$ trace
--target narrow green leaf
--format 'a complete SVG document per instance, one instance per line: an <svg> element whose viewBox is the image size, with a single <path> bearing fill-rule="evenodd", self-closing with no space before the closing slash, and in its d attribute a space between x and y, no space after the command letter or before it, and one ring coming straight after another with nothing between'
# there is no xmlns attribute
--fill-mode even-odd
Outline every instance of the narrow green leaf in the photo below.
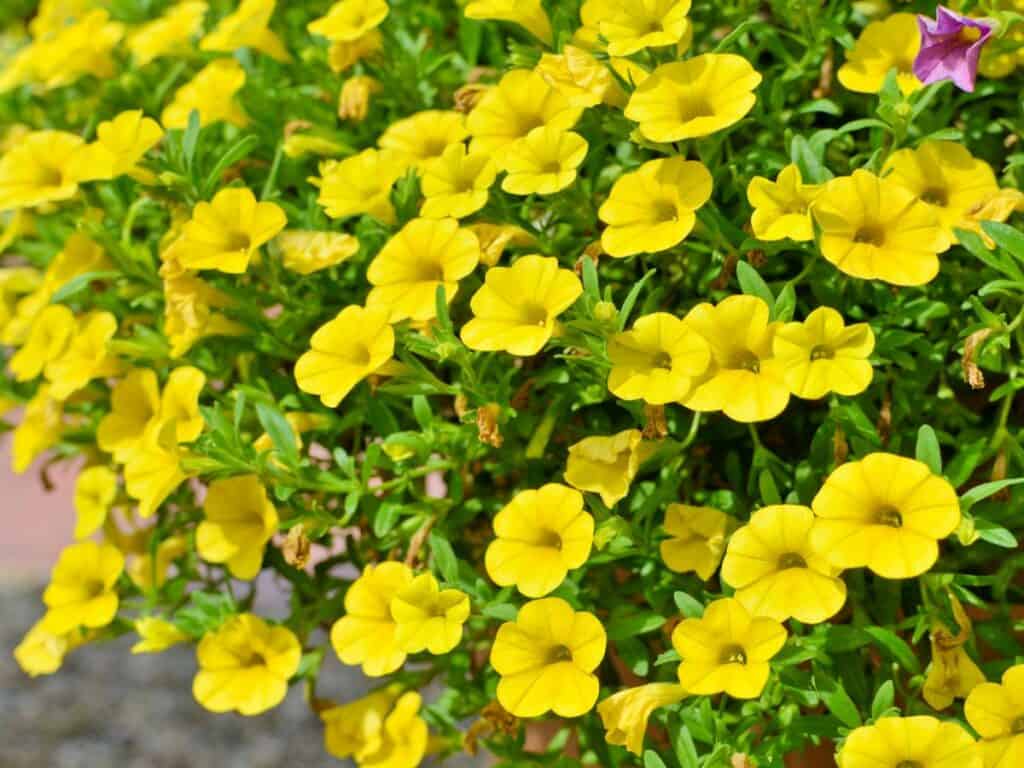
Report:
<svg viewBox="0 0 1024 768"><path fill-rule="evenodd" d="M293 466L298 463L298 451L294 433L291 426L281 412L274 407L266 403L257 403L256 408L259 421L270 438L275 450L284 462Z"/></svg>
<svg viewBox="0 0 1024 768"><path fill-rule="evenodd" d="M743 293L761 298L767 305L770 312L774 312L775 299L770 289L757 270L746 261L738 261L736 269L737 278Z"/></svg>
<svg viewBox="0 0 1024 768"><path fill-rule="evenodd" d="M582 274L584 290L587 295L595 302L601 300L598 275L596 262L592 259L585 256L582 260Z"/></svg>
<svg viewBox="0 0 1024 768"><path fill-rule="evenodd" d="M666 768L665 764L658 754L652 750L645 750L643 758L644 768Z"/></svg>
<svg viewBox="0 0 1024 768"><path fill-rule="evenodd" d="M441 574L446 583L455 585L458 581L458 562L450 542L439 532L435 530L430 533L428 540L434 564Z"/></svg>
<svg viewBox="0 0 1024 768"><path fill-rule="evenodd" d="M650 278L656 274L658 270L650 270L633 286L622 305L619 311L617 321L617 327L620 331L624 329L628 321L629 316L639 296L641 291Z"/></svg>
<svg viewBox="0 0 1024 768"><path fill-rule="evenodd" d="M876 720L884 714L888 710L893 707L894 701L894 683L890 680L886 680L878 689L873 699L871 711L872 719Z"/></svg>
<svg viewBox="0 0 1024 768"><path fill-rule="evenodd" d="M121 272L105 270L107 271L97 271L87 272L76 276L60 287L51 297L50 301L55 304L62 302L81 291L94 281L112 279L120 276Z"/></svg>
<svg viewBox="0 0 1024 768"><path fill-rule="evenodd" d="M1024 477L1020 478L1012 478L988 482L980 484L972 488L963 494L960 498L961 509L966 512L975 504L997 493L1005 488L1024 483Z"/></svg>
<svg viewBox="0 0 1024 768"><path fill-rule="evenodd" d="M941 452L937 436L933 428L927 424L921 426L918 431L915 455L918 461L925 463L933 473L938 475L942 473L942 463Z"/></svg>
<svg viewBox="0 0 1024 768"><path fill-rule="evenodd" d="M830 712L846 726L850 728L857 728L863 723L856 706L841 684L837 683L834 689L827 691L819 691L820 695Z"/></svg>
<svg viewBox="0 0 1024 768"><path fill-rule="evenodd" d="M1015 549L1018 545L1018 540L1011 531L993 522L980 518L976 518L974 522L976 531L981 539L1000 547L1010 549Z"/></svg>
<svg viewBox="0 0 1024 768"><path fill-rule="evenodd" d="M699 764L698 754L691 734L688 727L681 722L677 722L677 726L674 730L672 743L675 756L681 768L698 768Z"/></svg>
<svg viewBox="0 0 1024 768"><path fill-rule="evenodd" d="M1024 234L1015 228L1004 223L993 221L984 221L981 225L983 229L995 243L1008 252L1019 262L1024 263Z"/></svg>
<svg viewBox="0 0 1024 768"><path fill-rule="evenodd" d="M921 672L920 662L910 646L901 638L893 632L883 627L870 626L860 628L868 634L904 668L915 675Z"/></svg>

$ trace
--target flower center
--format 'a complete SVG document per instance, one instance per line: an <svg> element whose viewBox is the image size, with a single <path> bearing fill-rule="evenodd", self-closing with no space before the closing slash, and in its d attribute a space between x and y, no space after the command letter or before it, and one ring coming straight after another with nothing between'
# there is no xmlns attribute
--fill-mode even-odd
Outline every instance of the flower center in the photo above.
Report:
<svg viewBox="0 0 1024 768"><path fill-rule="evenodd" d="M709 117L714 115L714 109L706 98L702 96L695 97L685 97L679 101L679 113L680 119L684 122L703 117Z"/></svg>
<svg viewBox="0 0 1024 768"><path fill-rule="evenodd" d="M251 668L259 666L266 666L267 662L265 656L260 652L249 649L246 649L239 652L237 656L239 662L239 666L245 668Z"/></svg>
<svg viewBox="0 0 1024 768"><path fill-rule="evenodd" d="M779 569L782 570L794 568L807 568L807 563L803 556L798 553L786 553L779 558L778 565Z"/></svg>
<svg viewBox="0 0 1024 768"><path fill-rule="evenodd" d="M1024 716L1020 716L1013 721L1011 725L1011 732L1016 735L1017 734L1024 734Z"/></svg>
<svg viewBox="0 0 1024 768"><path fill-rule="evenodd" d="M875 520L877 524L896 528L900 528L903 523L902 515L896 508L890 505L886 505L878 509L875 514Z"/></svg>
<svg viewBox="0 0 1024 768"><path fill-rule="evenodd" d="M419 281L424 282L441 282L444 278L444 273L443 266L437 262L425 260L419 263L416 268L416 275Z"/></svg>
<svg viewBox="0 0 1024 768"><path fill-rule="evenodd" d="M663 350L660 350L653 355L650 364L653 369L671 370L673 363L672 358L668 353Z"/></svg>
<svg viewBox="0 0 1024 768"><path fill-rule="evenodd" d="M884 232L880 227L872 225L865 225L858 229L854 235L853 239L855 243L860 243L867 244L879 247L884 244L885 237Z"/></svg>
<svg viewBox="0 0 1024 768"><path fill-rule="evenodd" d="M562 538L557 531L549 530L542 530L538 536L538 544L544 547L551 548L561 551L563 543Z"/></svg>
<svg viewBox="0 0 1024 768"><path fill-rule="evenodd" d="M740 350L733 354L727 366L724 367L735 370L744 370L759 374L760 368L760 362L758 357L752 352L748 350Z"/></svg>
<svg viewBox="0 0 1024 768"><path fill-rule="evenodd" d="M654 217L657 222L672 222L678 220L678 210L674 201L667 199L661 199L653 202Z"/></svg>
<svg viewBox="0 0 1024 768"><path fill-rule="evenodd" d="M964 26L959 31L957 36L959 41L968 44L974 43L981 37L982 33L979 28L971 26Z"/></svg>
<svg viewBox="0 0 1024 768"><path fill-rule="evenodd" d="M810 358L813 361L825 359L832 359L834 356L834 352L828 347L824 345L816 345L811 349Z"/></svg>
<svg viewBox="0 0 1024 768"><path fill-rule="evenodd" d="M92 599L101 595L105 590L105 586L102 580L98 579L92 579L86 581L83 585L83 589L88 599Z"/></svg>
<svg viewBox="0 0 1024 768"><path fill-rule="evenodd" d="M534 303L528 302L521 307L521 316L523 324L530 325L544 326L547 322L548 318L548 311L544 306Z"/></svg>
<svg viewBox="0 0 1024 768"><path fill-rule="evenodd" d="M41 167L38 172L37 179L39 186L48 187L55 187L61 185L63 178L61 171L55 167Z"/></svg>
<svg viewBox="0 0 1024 768"><path fill-rule="evenodd" d="M348 359L351 364L357 366L368 366L371 360L371 354L369 349L365 344L355 343L349 350Z"/></svg>
<svg viewBox="0 0 1024 768"><path fill-rule="evenodd" d="M720 657L720 663L725 664L747 664L747 658L745 649L739 645L731 645L723 647Z"/></svg>
<svg viewBox="0 0 1024 768"><path fill-rule="evenodd" d="M548 653L547 660L547 664L553 664L565 662L571 662L573 659L572 650L568 647L562 644L551 647Z"/></svg>
<svg viewBox="0 0 1024 768"><path fill-rule="evenodd" d="M247 233L239 231L235 231L229 233L225 241L225 250L230 251L236 251L249 250L251 243L251 238Z"/></svg>
<svg viewBox="0 0 1024 768"><path fill-rule="evenodd" d="M948 204L948 194L946 189L935 187L925 189L921 194L920 199L925 203L945 208Z"/></svg>
<svg viewBox="0 0 1024 768"><path fill-rule="evenodd" d="M446 140L439 138L433 138L425 141L421 149L423 158L431 158L438 157L443 153L447 146Z"/></svg>

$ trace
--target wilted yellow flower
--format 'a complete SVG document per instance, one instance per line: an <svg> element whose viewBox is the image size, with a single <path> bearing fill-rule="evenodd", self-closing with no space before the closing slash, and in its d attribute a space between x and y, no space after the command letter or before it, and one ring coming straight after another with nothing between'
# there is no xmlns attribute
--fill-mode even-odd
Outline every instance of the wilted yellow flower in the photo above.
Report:
<svg viewBox="0 0 1024 768"><path fill-rule="evenodd" d="M338 115L341 120L349 120L355 122L361 122L367 117L371 94L379 93L382 89L381 83L373 77L366 75L356 75L347 79L344 83L339 94L338 109Z"/></svg>
<svg viewBox="0 0 1024 768"><path fill-rule="evenodd" d="M389 674L401 667L407 655L398 641L397 624L391 613L391 601L399 591L414 581L411 569L402 563L389 561L375 565L367 565L360 576L349 588L345 596L345 614L334 623L330 635L331 644L343 663L351 665L362 665L363 672L368 676L377 677Z"/></svg>
<svg viewBox="0 0 1024 768"><path fill-rule="evenodd" d="M587 155L588 143L578 134L549 126L543 126L534 129L521 139L517 140L506 147L502 155L501 168L508 172L502 183L502 189L510 193L520 195L550 195L571 185L576 179L577 169Z"/></svg>
<svg viewBox="0 0 1024 768"><path fill-rule="evenodd" d="M476 236L470 230L461 228L455 218L433 219L418 218L409 222L384 245L367 269L366 278L373 287L366 299L367 310L386 310L392 323L408 318L420 322L435 318L437 305L436 296L438 287L443 286L446 301L450 303L458 291L458 281L470 274L478 264L480 252Z"/></svg>
<svg viewBox="0 0 1024 768"><path fill-rule="evenodd" d="M569 570L582 566L589 557L593 541L594 519L584 510L582 493L563 485L552 483L535 490L519 492L494 518L493 525L496 538L488 546L485 556L485 567L490 578L500 586L515 586L524 595L531 598L542 597L557 588L564 580Z"/></svg>
<svg viewBox="0 0 1024 768"><path fill-rule="evenodd" d="M303 650L296 636L287 627L270 625L260 617L246 613L233 617L216 630L204 636L198 645L196 656L199 669L193 682L193 695L202 706L213 712L235 711L243 715L256 715L276 707L286 696L289 679L297 672Z"/></svg>
<svg viewBox="0 0 1024 768"><path fill-rule="evenodd" d="M351 305L342 310L335 318L319 328L310 340L311 349L301 356L295 365L295 376L300 390L319 396L324 405L331 408L336 407L358 382L379 369L392 358L394 350L394 332L388 322L388 312Z"/></svg>
<svg viewBox="0 0 1024 768"><path fill-rule="evenodd" d="M873 371L869 358L874 348L874 335L869 325L862 323L845 326L842 316L834 308L818 307L804 321L784 324L776 330L773 340L773 354L783 367L783 376L792 394L802 398L818 399L831 392L851 396L864 391L871 382Z"/></svg>
<svg viewBox="0 0 1024 768"><path fill-rule="evenodd" d="M69 308L61 304L52 304L45 307L31 325L27 339L21 347L11 358L8 366L16 381L23 382L31 380L39 376L48 364L60 357L67 348L68 344L76 329L75 317Z"/></svg>
<svg viewBox="0 0 1024 768"><path fill-rule="evenodd" d="M416 653L426 650L435 655L448 653L457 646L462 637L463 625L470 615L470 604L468 596L458 589L440 589L436 579L428 572L416 577L396 592L390 602L390 613L396 625L396 642L406 653Z"/></svg>
<svg viewBox="0 0 1024 768"><path fill-rule="evenodd" d="M141 67L161 57L176 55L187 51L193 38L199 34L209 5L203 0L185 0L170 7L163 16L134 28L128 35L126 46L131 53L136 66Z"/></svg>
<svg viewBox="0 0 1024 768"><path fill-rule="evenodd" d="M809 210L810 205L821 189L821 185L804 184L798 165L790 164L781 169L774 182L758 175L751 180L747 188L747 199L755 209L751 218L751 227L758 240L775 241L787 238L798 242L814 240L813 225Z"/></svg>
<svg viewBox="0 0 1024 768"><path fill-rule="evenodd" d="M710 199L713 178L702 163L676 156L649 161L636 170L623 175L614 184L607 199L599 208L599 218L608 225L602 234L601 245L608 254L614 257L624 257L642 253L655 253L676 246L690 233L696 221L695 212Z"/></svg>
<svg viewBox="0 0 1024 768"><path fill-rule="evenodd" d="M165 500L187 477L181 466L181 450L178 444L175 421L169 419L153 425L146 433L144 438L125 464L124 475L127 494L138 501L139 515L144 518L151 517Z"/></svg>
<svg viewBox="0 0 1024 768"><path fill-rule="evenodd" d="M625 105L627 96L613 75L612 71L585 49L572 45L564 45L560 53L543 53L534 71L541 75L548 84L567 98L572 106L587 108L603 102L612 106L621 107ZM621 59L610 62L615 70L625 69L624 79L628 82L630 72L642 72L638 66L627 60ZM640 81L643 77L636 77L633 84ZM629 69L624 68L622 62L627 62Z"/></svg>
<svg viewBox="0 0 1024 768"><path fill-rule="evenodd" d="M610 436L589 436L569 447L565 476L565 481L579 490L598 493L606 506L611 507L626 496L642 460L642 435L639 430L629 429Z"/></svg>
<svg viewBox="0 0 1024 768"><path fill-rule="evenodd" d="M575 610L561 597L529 601L521 608L515 621L505 622L499 627L490 655L491 664L501 677L497 689L498 702L509 712L518 717L535 717L550 711L561 717L579 717L594 707L599 691L598 677L592 673L602 661L606 648L606 633L600 621L591 613Z"/></svg>
<svg viewBox="0 0 1024 768"><path fill-rule="evenodd" d="M175 645L189 640L189 636L177 628L173 623L159 617L149 616L137 619L134 623L134 629L141 639L130 648L132 654L159 653Z"/></svg>
<svg viewBox="0 0 1024 768"><path fill-rule="evenodd" d="M246 74L240 63L233 58L221 58L215 60L202 69L192 80L178 89L162 114L161 121L166 129L183 129L187 127L190 113L197 110L201 126L223 121L241 127L249 124L249 119L235 98L246 82Z"/></svg>
<svg viewBox="0 0 1024 768"><path fill-rule="evenodd" d="M985 233L981 226L983 222L988 221L1005 222L1014 211L1024 210L1024 193L1012 188L1004 188L996 191L986 197L969 210L964 219L959 224L960 228L973 232L981 237L987 248L993 249L996 245L989 235Z"/></svg>
<svg viewBox="0 0 1024 768"><path fill-rule="evenodd" d="M423 161L420 166L422 192L425 199L421 211L422 216L428 218L439 218L452 217L458 219L471 215L487 203L489 190L496 178L497 168L488 154L467 152L466 144L459 142L448 146L440 156Z"/></svg>
<svg viewBox="0 0 1024 768"><path fill-rule="evenodd" d="M277 512L267 496L266 490L256 475L242 475L213 482L208 488L203 507L205 518L196 529L196 548L200 557L209 562L226 565L235 578L251 581L259 573L266 544L277 530L279 520Z"/></svg>
<svg viewBox="0 0 1024 768"><path fill-rule="evenodd" d="M163 139L163 131L157 122L144 116L142 110L132 110L120 113L112 120L101 122L97 128L97 140L79 149L72 158L70 175L80 181L110 179L127 174L139 176L140 170L136 166L145 154Z"/></svg>
<svg viewBox="0 0 1024 768"><path fill-rule="evenodd" d="M837 78L844 87L852 91L864 93L880 93L889 70L895 68L897 72L897 84L904 95L919 89L922 84L913 73L913 63L920 47L920 34L917 18L914 13L895 13L881 20L871 22L866 26L857 40L853 50L848 52L845 63L838 69Z"/></svg>
<svg viewBox="0 0 1024 768"><path fill-rule="evenodd" d="M111 77L117 72L113 52L124 33L124 25L111 20L107 10L97 9L88 12L73 23L54 30L54 34L37 43L38 49L33 61L34 67L32 79L48 90L72 84L84 76L89 75L102 79Z"/></svg>
<svg viewBox="0 0 1024 768"><path fill-rule="evenodd" d="M57 444L62 434L63 402L51 396L49 385L44 384L39 386L36 393L26 405L20 422L13 434L12 453L12 469L17 474L23 473L40 454Z"/></svg>
<svg viewBox="0 0 1024 768"><path fill-rule="evenodd" d="M114 619L118 608L119 600L115 587L124 567L124 557L114 546L89 541L83 541L68 546L62 551L52 571L50 582L43 594L43 601L48 610L42 621L43 627L49 632L63 634L82 626L92 628L104 627Z"/></svg>
<svg viewBox="0 0 1024 768"><path fill-rule="evenodd" d="M932 658L922 689L922 696L929 705L938 711L950 706L956 698L967 698L974 688L986 681L985 675L962 647L971 636L971 623L959 600L950 591L949 596L958 633L952 634L941 621L934 621L930 635Z"/></svg>
<svg viewBox="0 0 1024 768"><path fill-rule="evenodd" d="M78 184L71 174L73 167L72 159L84 143L78 135L60 131L44 130L29 134L0 158L0 211L31 207L44 203L64 201L73 197L78 192Z"/></svg>
<svg viewBox="0 0 1024 768"><path fill-rule="evenodd" d="M600 33L607 41L607 51L612 56L628 56L643 49L677 44L690 34L690 23L687 17L691 4L690 0L621 0L608 6L608 12L601 17L598 26Z"/></svg>
<svg viewBox="0 0 1024 768"><path fill-rule="evenodd" d="M630 330L617 333L609 339L607 348L611 367L608 380L608 389L617 397L627 400L641 399L652 405L661 405L682 400L692 391L694 385L707 370L711 357L710 346L700 335L681 320L668 313L659 312L639 317Z"/></svg>
<svg viewBox="0 0 1024 768"><path fill-rule="evenodd" d="M643 753L643 743L650 715L655 709L677 703L688 695L682 686L672 683L652 683L636 687L623 689L599 703L597 709L606 732L606 741L610 744L625 746L632 753L639 756Z"/></svg>
<svg viewBox="0 0 1024 768"><path fill-rule="evenodd" d="M213 269L232 274L243 274L261 246L276 237L287 224L287 217L279 205L269 202L258 202L250 189L233 187L220 190L209 202L203 201L196 204L190 220L184 225L182 237L176 247L176 256L181 265L189 269Z"/></svg>
<svg viewBox="0 0 1024 768"><path fill-rule="evenodd" d="M535 244L535 239L529 232L515 225L501 224L494 224L486 222L475 222L467 227L477 235L481 248L481 262L489 267L493 266L500 260L508 246L529 246Z"/></svg>
<svg viewBox="0 0 1024 768"><path fill-rule="evenodd" d="M121 364L109 350L109 344L117 330L117 319L112 313L96 311L79 318L75 331L63 353L46 364L45 376L51 383L51 395L58 399L65 399L86 386L92 380L113 375L121 371Z"/></svg>
<svg viewBox="0 0 1024 768"><path fill-rule="evenodd" d="M219 21L216 27L201 40L200 47L202 51L217 51L230 53L240 48L252 48L280 61L288 61L290 57L282 41L268 26L276 5L276 0L241 0L237 8L230 14Z"/></svg>
<svg viewBox="0 0 1024 768"><path fill-rule="evenodd" d="M491 153L499 164L506 146L525 136L534 128L545 126L567 131L577 123L583 108L571 104L567 98L548 84L541 75L527 69L514 69L505 74L497 85L486 92L467 117L466 126L473 139L470 148L475 152Z"/></svg>
<svg viewBox="0 0 1024 768"><path fill-rule="evenodd" d="M470 306L474 316L461 330L461 338L469 348L480 351L506 351L514 355L527 356L537 354L553 335L557 316L570 307L582 293L582 285L573 271L559 268L557 259L528 254L520 258L510 267L493 267L487 271L484 284L472 297Z"/></svg>
<svg viewBox="0 0 1024 768"><path fill-rule="evenodd" d="M359 242L354 236L346 233L306 230L286 230L279 235L276 241L282 253L283 263L286 268L299 274L306 275L343 263L357 253L360 247Z"/></svg>
<svg viewBox="0 0 1024 768"><path fill-rule="evenodd" d="M922 768L943 768L948 765L963 768L982 768L982 754L974 740L957 722L944 722L929 716L909 717L884 717L869 725L856 728L847 736L838 756L842 768L875 768L879 765L880 757L893 766L910 765Z"/></svg>
<svg viewBox="0 0 1024 768"><path fill-rule="evenodd" d="M378 146L384 150L391 150L404 165L419 165L425 161L439 158L450 145L462 143L468 135L463 114L449 110L426 110L392 123L388 126L378 140Z"/></svg>
<svg viewBox="0 0 1024 768"><path fill-rule="evenodd" d="M173 277L164 277L165 314L163 331L170 344L170 354L174 359L185 355L194 344L206 336L225 335L238 335L244 329L215 310L232 304L227 296L193 274L183 273Z"/></svg>
<svg viewBox="0 0 1024 768"><path fill-rule="evenodd" d="M464 9L465 16L469 19L507 21L521 26L546 45L550 46L553 42L551 24L540 0L471 0Z"/></svg>
<svg viewBox="0 0 1024 768"><path fill-rule="evenodd" d="M338 219L363 214L368 214L386 223L393 223L395 215L390 199L391 186L403 174L403 166L399 158L389 151L367 149L340 162L328 161L321 165L320 193L318 201L330 218Z"/></svg>
<svg viewBox="0 0 1024 768"><path fill-rule="evenodd" d="M983 757L984 768L1016 768L1024 757L1024 668L1024 664L1018 664L1004 671L1000 684L984 683L975 687L968 697L964 707L966 718L980 737L980 751Z"/></svg>
<svg viewBox="0 0 1024 768"><path fill-rule="evenodd" d="M788 403L790 392L785 380L782 362L774 357L772 345L779 323L769 322L769 308L761 298L748 295L729 296L717 304L702 303L692 309L685 318L686 324L704 338L711 348L711 364L691 394L682 401L685 406L696 411L722 411L731 419L742 422L755 422L773 418L783 411Z"/></svg>
<svg viewBox="0 0 1024 768"><path fill-rule="evenodd" d="M999 191L999 187L991 167L983 160L974 158L963 145L951 141L924 141L916 148L903 149L891 154L884 165L882 173L887 179L906 188L935 212L948 237L955 242L954 227L959 227L972 211Z"/></svg>
<svg viewBox="0 0 1024 768"><path fill-rule="evenodd" d="M637 87L631 96L624 112L626 117L638 123L642 135L653 142L670 142L712 134L741 120L754 106L756 98L753 92L762 79L746 59L738 55L707 53L686 60L661 65Z"/></svg>
<svg viewBox="0 0 1024 768"><path fill-rule="evenodd" d="M420 695L411 691L400 695L392 686L354 702L327 710L321 713L325 726L325 747L330 754L341 759L353 757L360 768L415 768L421 764L428 746L429 736L427 724L418 713L422 703Z"/></svg>
<svg viewBox="0 0 1024 768"><path fill-rule="evenodd" d="M380 25L389 13L388 3L383 0L342 0L333 5L325 16L310 22L306 28L312 33L323 36L332 41L353 41L359 39Z"/></svg>
<svg viewBox="0 0 1024 768"><path fill-rule="evenodd" d="M893 579L912 578L928 571L935 563L939 554L938 542L956 529L961 519L959 499L948 481L932 472L923 462L887 453L871 453L862 460L845 463L831 473L811 504L817 518L811 534L811 543L815 550L823 553L836 568L866 567L883 577Z"/></svg>
<svg viewBox="0 0 1024 768"><path fill-rule="evenodd" d="M684 619L672 632L672 643L682 659L678 668L679 683L691 694L708 695L723 692L734 698L751 699L759 697L770 676L769 660L781 650L787 639L786 630L778 622L766 617L752 617L737 599L727 598L714 601L708 605L702 618Z"/></svg>
<svg viewBox="0 0 1024 768"><path fill-rule="evenodd" d="M117 495L117 475L106 466L99 465L86 468L77 476L73 501L77 516L74 534L76 539L86 538L96 532L102 525Z"/></svg>
<svg viewBox="0 0 1024 768"><path fill-rule="evenodd" d="M727 537L735 527L735 520L719 510L709 507L698 507L674 503L668 505L665 513L664 528L670 537L660 543L660 555L669 569L679 573L693 572L706 582L716 571L726 549Z"/></svg>
<svg viewBox="0 0 1024 768"><path fill-rule="evenodd" d="M381 50L383 46L383 37L376 28L353 40L348 41L342 40L333 41L328 51L328 63L332 71L336 73L343 73L360 61L371 56Z"/></svg>

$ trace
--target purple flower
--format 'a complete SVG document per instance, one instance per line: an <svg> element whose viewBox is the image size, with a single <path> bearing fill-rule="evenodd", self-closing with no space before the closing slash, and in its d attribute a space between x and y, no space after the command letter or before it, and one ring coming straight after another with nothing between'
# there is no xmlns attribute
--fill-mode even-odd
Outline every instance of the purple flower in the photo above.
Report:
<svg viewBox="0 0 1024 768"><path fill-rule="evenodd" d="M921 47L913 65L914 74L923 83L928 84L944 80L952 80L956 86L969 93L974 90L979 58L983 46L993 34L994 24L990 20L965 17L939 5L935 20L919 15L918 20L921 37Z"/></svg>

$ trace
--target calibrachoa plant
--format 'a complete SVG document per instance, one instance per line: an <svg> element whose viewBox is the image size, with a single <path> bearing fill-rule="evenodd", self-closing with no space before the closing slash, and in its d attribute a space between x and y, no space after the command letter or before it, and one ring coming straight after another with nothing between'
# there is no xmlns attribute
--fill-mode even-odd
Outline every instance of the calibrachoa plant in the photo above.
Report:
<svg viewBox="0 0 1024 768"><path fill-rule="evenodd" d="M194 646L194 699L209 711L255 715L277 706L293 687L323 722L325 751L367 767L410 768L434 756L487 749L503 764L731 768L838 764L845 768L1017 768L1024 764L1024 435L1024 256L1021 131L1024 6L1017 0L933 4L788 0L288 0L13 0L4 3L0 97L0 337L6 361L0 394L16 472L74 464L76 527L15 658L28 675L52 674L76 647L130 634L137 654ZM329 656L366 673L369 693L326 700L317 684ZM283 611L260 610L266 590L287 596Z"/></svg>

